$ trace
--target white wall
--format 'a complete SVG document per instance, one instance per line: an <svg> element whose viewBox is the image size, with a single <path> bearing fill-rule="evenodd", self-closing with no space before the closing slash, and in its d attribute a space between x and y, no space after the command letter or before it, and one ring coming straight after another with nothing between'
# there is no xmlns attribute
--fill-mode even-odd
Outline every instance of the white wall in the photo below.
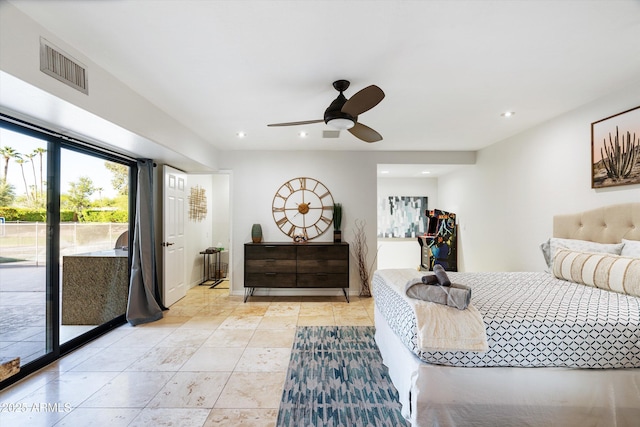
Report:
<svg viewBox="0 0 640 427"><path fill-rule="evenodd" d="M231 238L232 261L230 266L232 275L231 293L242 294L243 288L244 260L243 256L244 244L250 241L251 226L255 223L262 224L264 241L291 241L277 227L273 219L271 208L274 194L283 183L293 178L303 176L319 179L331 191L334 201L343 205L343 241L352 241L355 219L366 221L365 231L369 248L369 263L374 266L377 212L377 163L420 164L473 164L476 154L467 152L379 152L279 151L248 152L234 151L221 153L220 167L233 172L231 200L232 223ZM358 293L360 288L355 262L351 258L350 293ZM329 230L316 241L332 241L332 231ZM307 296L310 292L339 294L340 291L305 290ZM270 293L283 292L294 294L293 290L271 290Z"/></svg>
<svg viewBox="0 0 640 427"><path fill-rule="evenodd" d="M556 118L544 124L479 151L475 165L440 178L438 194L442 209L458 213L459 223L459 263L461 271L540 271L545 267L538 245L552 235L552 215L578 212L610 204L640 201L640 185L629 185L596 190L591 188L591 123L640 105L640 82L624 91L593 102Z"/></svg>
<svg viewBox="0 0 640 427"><path fill-rule="evenodd" d="M213 180L211 175L188 174L187 179L187 196L191 195L191 189L197 186L205 190L205 194L207 203L207 215L203 220L199 221L189 218L189 201L187 198L187 208L185 228L185 238L186 278L186 282L189 288L200 284L203 278L203 255L198 253L213 245L213 201L215 197L213 193Z"/></svg>
<svg viewBox="0 0 640 427"><path fill-rule="evenodd" d="M428 197L428 209L434 209L439 208L438 201L438 180L435 178L377 178L377 196L379 200L381 197L396 196L424 196ZM416 238L408 239L385 239L377 239L378 251L377 268L381 269L392 268L419 268L421 256L421 248Z"/></svg>
<svg viewBox="0 0 640 427"><path fill-rule="evenodd" d="M213 183L211 215L212 213L212 245L216 247L221 247L225 249L220 255L221 262L229 264L230 260L231 230L230 190L231 180L231 174L223 172L212 175Z"/></svg>

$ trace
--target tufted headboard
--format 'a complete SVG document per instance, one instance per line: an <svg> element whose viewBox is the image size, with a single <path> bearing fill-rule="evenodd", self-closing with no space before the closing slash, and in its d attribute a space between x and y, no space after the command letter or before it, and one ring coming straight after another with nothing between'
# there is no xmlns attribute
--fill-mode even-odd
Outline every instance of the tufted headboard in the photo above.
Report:
<svg viewBox="0 0 640 427"><path fill-rule="evenodd" d="M640 202L611 205L575 214L556 215L553 219L553 237L584 240L602 243L620 243L622 238L630 240L640 240Z"/></svg>

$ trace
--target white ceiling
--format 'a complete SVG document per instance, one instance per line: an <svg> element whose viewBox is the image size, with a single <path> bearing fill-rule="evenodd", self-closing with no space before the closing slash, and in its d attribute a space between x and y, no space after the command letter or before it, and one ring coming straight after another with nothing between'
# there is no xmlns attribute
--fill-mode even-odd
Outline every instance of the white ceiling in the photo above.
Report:
<svg viewBox="0 0 640 427"><path fill-rule="evenodd" d="M56 35L221 150L269 149L386 150L477 150L640 80L640 0L402 1L271 1L147 0L94 1L18 0L10 2ZM337 95L330 83L339 78L352 81L346 97L373 83L385 90L386 98L375 108L361 115L358 120L380 132L385 140L369 145L343 131L339 139L321 139L325 124L268 129L267 123L322 119L324 110ZM517 112L509 119L500 116L503 111ZM310 133L305 139L297 136L302 130ZM236 138L238 131L246 132L247 138Z"/></svg>

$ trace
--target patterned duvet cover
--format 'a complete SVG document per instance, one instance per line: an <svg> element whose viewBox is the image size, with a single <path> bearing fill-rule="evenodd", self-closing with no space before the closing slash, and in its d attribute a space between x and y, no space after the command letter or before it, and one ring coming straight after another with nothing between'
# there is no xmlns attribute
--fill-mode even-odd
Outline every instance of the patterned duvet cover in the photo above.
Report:
<svg viewBox="0 0 640 427"><path fill-rule="evenodd" d="M540 272L459 273L447 272L452 282L472 287L472 303L482 315L487 334L489 349L486 353L466 352L439 352L421 351L417 346L415 316L406 300L407 296L400 294L386 283L381 274L374 274L372 286L376 306L403 343L423 361L434 364L471 367L487 366L602 368L627 368L640 367L640 298L598 289L557 279L548 273Z"/></svg>

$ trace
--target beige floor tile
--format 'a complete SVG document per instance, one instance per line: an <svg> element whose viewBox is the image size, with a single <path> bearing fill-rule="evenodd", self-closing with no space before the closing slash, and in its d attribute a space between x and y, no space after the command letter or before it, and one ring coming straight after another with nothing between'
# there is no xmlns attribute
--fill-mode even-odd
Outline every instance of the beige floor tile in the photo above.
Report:
<svg viewBox="0 0 640 427"><path fill-rule="evenodd" d="M191 316L179 315L169 315L169 311L165 311L163 314L163 318L157 321L151 323L140 325L140 327L151 327L155 328L168 327L178 327L191 319Z"/></svg>
<svg viewBox="0 0 640 427"><path fill-rule="evenodd" d="M81 407L140 408L144 408L151 400L165 385L173 376L175 372L122 372L110 381L103 387L80 405Z"/></svg>
<svg viewBox="0 0 640 427"><path fill-rule="evenodd" d="M250 347L277 347L290 349L292 347L295 335L295 329L291 328L285 329L264 329L256 330L247 346Z"/></svg>
<svg viewBox="0 0 640 427"><path fill-rule="evenodd" d="M291 350L286 348L252 348L245 349L243 354L235 368L234 372L283 372L287 370L290 358Z"/></svg>
<svg viewBox="0 0 640 427"><path fill-rule="evenodd" d="M71 371L82 371L87 372L94 371L98 372L107 371L121 372L131 365L146 353L149 349L145 347L132 347L124 351L120 348L110 348L103 349L98 353L72 368Z"/></svg>
<svg viewBox="0 0 640 427"><path fill-rule="evenodd" d="M128 371L155 371L176 372L191 358L196 351L198 347L192 346L186 346L184 347L155 347L149 350L125 370Z"/></svg>
<svg viewBox="0 0 640 427"><path fill-rule="evenodd" d="M129 427L147 427L151 426L156 427L172 427L176 426L185 427L201 427L208 417L210 410L206 409L176 408L145 408L140 413L131 423Z"/></svg>
<svg viewBox="0 0 640 427"><path fill-rule="evenodd" d="M237 316L231 315L218 327L221 329L255 329L261 321L263 317L261 316Z"/></svg>
<svg viewBox="0 0 640 427"><path fill-rule="evenodd" d="M296 328L298 316L264 316L259 323L258 328L259 330L268 329L279 329Z"/></svg>
<svg viewBox="0 0 640 427"><path fill-rule="evenodd" d="M188 321L181 325L181 329L203 329L212 331L216 329L226 320L226 316L199 316L201 315L193 317Z"/></svg>
<svg viewBox="0 0 640 427"><path fill-rule="evenodd" d="M157 347L173 347L194 346L198 347L201 345L212 335L213 331L205 329L178 328L165 339L157 344Z"/></svg>
<svg viewBox="0 0 640 427"><path fill-rule="evenodd" d="M281 372L274 373L270 372L234 372L229 379L222 393L214 407L217 408L236 408L240 409L259 408L278 408L281 398L284 384L285 374Z"/></svg>
<svg viewBox="0 0 640 427"><path fill-rule="evenodd" d="M203 347L238 347L245 348L254 334L255 329L218 329L212 333L208 339L203 343Z"/></svg>
<svg viewBox="0 0 640 427"><path fill-rule="evenodd" d="M136 327L134 332L111 344L111 348L120 348L127 349L135 347L142 347L149 348L153 347L166 338L175 330L168 328L142 328Z"/></svg>
<svg viewBox="0 0 640 427"><path fill-rule="evenodd" d="M91 426L127 427L136 417L142 410L138 408L76 408L55 425L55 427L68 427Z"/></svg>
<svg viewBox="0 0 640 427"><path fill-rule="evenodd" d="M66 372L50 382L45 386L35 390L21 399L20 403L29 407L43 403L55 403L68 404L75 408L88 398L110 383L120 373L112 372ZM3 418L6 413L2 413Z"/></svg>
<svg viewBox="0 0 640 427"><path fill-rule="evenodd" d="M331 316L302 316L302 315L298 317L298 321L297 326L335 326L336 322L333 315Z"/></svg>
<svg viewBox="0 0 640 427"><path fill-rule="evenodd" d="M281 303L272 303L268 308L264 316L297 316L299 313L301 307L300 303Z"/></svg>
<svg viewBox="0 0 640 427"><path fill-rule="evenodd" d="M299 314L301 316L328 316L333 317L333 308L332 304L328 303L306 303L302 302Z"/></svg>
<svg viewBox="0 0 640 427"><path fill-rule="evenodd" d="M184 364L179 371L201 371L205 372L214 371L221 372L233 371L243 352L243 348L228 348L200 347Z"/></svg>
<svg viewBox="0 0 640 427"><path fill-rule="evenodd" d="M194 408L212 408L223 389L232 372L178 372L152 400L147 407Z"/></svg>
<svg viewBox="0 0 640 427"><path fill-rule="evenodd" d="M231 315L238 316L263 316L267 311L269 307L269 303L260 303L260 305L255 304L251 305L241 305L234 308Z"/></svg>
<svg viewBox="0 0 640 427"><path fill-rule="evenodd" d="M203 427L275 427L278 413L278 409L222 409L214 408L211 412Z"/></svg>

